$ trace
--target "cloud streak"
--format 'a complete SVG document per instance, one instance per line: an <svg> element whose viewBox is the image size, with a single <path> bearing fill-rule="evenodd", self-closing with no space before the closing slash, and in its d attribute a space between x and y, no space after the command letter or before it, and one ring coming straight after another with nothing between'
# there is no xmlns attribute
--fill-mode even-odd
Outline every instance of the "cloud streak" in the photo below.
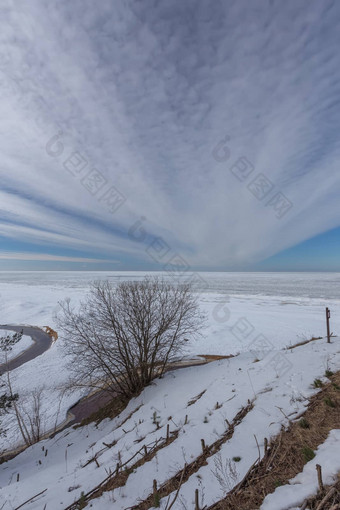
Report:
<svg viewBox="0 0 340 510"><path fill-rule="evenodd" d="M77 257L61 256L38 253L34 253L10 252L0 251L0 260L30 261L58 262L66 262L89 263L98 263L107 262L111 264L114 263L119 263L119 261L112 260L94 259L82 257Z"/></svg>

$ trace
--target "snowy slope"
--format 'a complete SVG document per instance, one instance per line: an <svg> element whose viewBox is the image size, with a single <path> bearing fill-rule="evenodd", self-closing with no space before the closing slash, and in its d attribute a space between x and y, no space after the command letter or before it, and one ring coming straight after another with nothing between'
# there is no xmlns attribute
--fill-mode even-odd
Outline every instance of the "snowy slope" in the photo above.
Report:
<svg viewBox="0 0 340 510"><path fill-rule="evenodd" d="M340 369L339 344L335 342L328 346L323 339L284 353L277 351L286 359L288 369L280 374L268 361L267 356L255 364L253 355L248 353L200 367L185 369L171 373L144 390L140 396L132 401L123 413L112 421L107 420L96 428L93 424L78 430L67 430L50 440L37 444L1 467L1 499L7 502L3 509L10 509L22 503L25 499L46 489L40 500L27 508L42 508L46 502L48 508L62 508L73 502L81 493L89 491L103 480L110 470L114 470L119 459L124 463L134 455L144 444L149 445L166 435L166 425L170 423L170 431L178 430L178 438L167 446L159 450L155 456L130 475L124 487L103 494L101 498L92 501L92 509L111 509L113 500L115 509L124 509L147 497L152 491L152 480L156 479L159 485L200 454L202 437L209 445L224 433L235 416L248 401L254 399L254 406L235 429L233 437L221 446L220 452L223 462L234 457L242 457L235 465L237 476L228 482L235 485L245 474L258 455L255 434L263 452L263 438L278 434L282 423L287 423L284 414L291 417L301 411L307 403L307 398L317 391L311 386L314 379L323 375L326 367ZM204 466L182 486L180 499L173 508L181 508L181 499L191 508L195 489L199 488L204 504L209 504L223 497L223 489L214 474L218 457L217 453L208 459L208 465ZM188 408L188 402L204 390L204 395ZM160 428L155 427L152 418L155 410L159 418ZM82 467L98 452L98 468L94 462ZM116 441L112 448L103 448L103 443L110 444ZM42 446L49 451L46 458ZM133 410L133 415L123 423ZM185 426L186 414L189 420Z"/></svg>

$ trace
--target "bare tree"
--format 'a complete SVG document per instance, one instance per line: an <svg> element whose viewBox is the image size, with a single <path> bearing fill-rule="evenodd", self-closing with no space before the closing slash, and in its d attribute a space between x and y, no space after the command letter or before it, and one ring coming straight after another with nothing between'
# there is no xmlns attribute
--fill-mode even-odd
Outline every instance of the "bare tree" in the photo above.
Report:
<svg viewBox="0 0 340 510"><path fill-rule="evenodd" d="M3 371L6 371L6 367L8 362L8 354L12 349L13 346L21 340L23 334L22 332L18 332L13 334L8 334L5 336L0 337L0 351L4 352L5 358L5 362L1 364L0 369L0 375L1 377ZM7 391L3 392L2 388L6 386L6 385L0 377L0 416L8 412L12 408L13 404L17 401L19 397L17 393L12 393L8 394ZM2 429L0 423L0 434L5 434L6 431Z"/></svg>
<svg viewBox="0 0 340 510"><path fill-rule="evenodd" d="M73 385L100 388L129 397L137 393L156 376L163 374L167 364L175 359L181 353L188 336L192 337L198 333L205 319L200 312L196 297L192 292L191 284L172 284L160 278L146 278L142 281L122 282L113 287L109 282L96 282L92 285L89 295L81 304L78 311L71 307L70 299L60 303L61 309L57 320L64 337L66 354L70 356L69 366L73 375Z"/></svg>
<svg viewBox="0 0 340 510"><path fill-rule="evenodd" d="M17 422L20 433L27 447L34 444L40 440L43 433L42 422L42 404L43 388L39 388L34 390L24 397L21 397L19 402L18 399L13 399L13 404L11 412L15 417ZM7 387L9 391L9 395L13 398L13 391L9 372L7 372Z"/></svg>

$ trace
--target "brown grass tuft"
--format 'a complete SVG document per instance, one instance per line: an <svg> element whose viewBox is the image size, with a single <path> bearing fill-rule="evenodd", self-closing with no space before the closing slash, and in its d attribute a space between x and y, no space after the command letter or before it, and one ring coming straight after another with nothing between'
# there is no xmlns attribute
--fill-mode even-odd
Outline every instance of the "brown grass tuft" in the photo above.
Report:
<svg viewBox="0 0 340 510"><path fill-rule="evenodd" d="M299 421L291 423L287 430L282 430L280 434L270 442L270 446L266 454L259 464L255 465L246 478L235 488L231 491L226 498L210 506L208 510L255 510L260 507L266 495L272 493L277 486L287 484L289 480L302 471L311 451L316 450L318 446L324 442L328 436L330 431L339 427L340 419L340 392L337 388L340 382L340 371L330 377L331 382L324 386L321 391L311 398L308 408L303 417L310 427L302 428ZM318 507L316 503L322 499L321 494L315 498L315 506L312 500L308 507L312 510ZM329 501L338 502L339 494L335 494L334 498ZM334 407L326 404L325 400L334 403ZM323 510L332 506L322 506Z"/></svg>

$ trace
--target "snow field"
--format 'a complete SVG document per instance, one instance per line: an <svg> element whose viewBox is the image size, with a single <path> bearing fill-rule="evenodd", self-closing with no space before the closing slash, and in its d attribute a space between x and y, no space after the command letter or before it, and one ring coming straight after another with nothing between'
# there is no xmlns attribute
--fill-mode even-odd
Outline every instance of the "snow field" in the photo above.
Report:
<svg viewBox="0 0 340 510"><path fill-rule="evenodd" d="M166 435L166 424L170 422L170 430L179 429L179 436L175 441L158 451L157 455L130 474L125 486L92 501L92 508L104 510L110 508L124 509L147 497L152 492L152 480L156 479L159 485L183 468L184 462L191 463L201 452L201 437L208 446L227 430L226 419L231 422L239 410L255 397L253 408L235 429L233 437L221 447L220 454L223 462L234 457L241 457L240 462L235 462L237 477L228 483L238 484L258 455L255 434L263 454L263 439L278 434L282 424L288 423L284 415L298 414L307 403L306 399L317 391L311 387L313 380L323 376L326 366L334 370L340 368L339 347L336 341L330 345L321 340L286 352L291 368L280 376L267 364L266 357L255 364L251 353L245 353L231 359L169 373L144 390L140 396L129 403L128 408L115 420L102 422L97 429L93 424L78 430L66 430L54 438L35 445L3 466L1 496L7 503L6 509L20 504L27 497L46 489L39 502L39 508L47 502L47 508L65 507L79 497L82 491L87 492L102 481L110 470L114 471L120 453L122 463L132 457L142 446ZM182 508L181 500L191 507L196 487L205 504L210 504L223 497L223 491L215 475L217 454L207 458L208 465L202 467L183 484L178 501L173 508ZM103 448L103 442L108 444L114 441L116 445L98 455L99 469L94 462L82 467L89 459ZM159 417L161 429L157 430L152 419L155 410ZM188 402L204 390L207 390L196 403L188 407ZM48 455L44 457L42 446L48 449ZM137 410L122 424L133 409ZM16 482L17 472L20 472L20 482ZM223 406L215 410L216 402ZM80 487L69 492L69 487ZM186 414L189 422L184 425Z"/></svg>

